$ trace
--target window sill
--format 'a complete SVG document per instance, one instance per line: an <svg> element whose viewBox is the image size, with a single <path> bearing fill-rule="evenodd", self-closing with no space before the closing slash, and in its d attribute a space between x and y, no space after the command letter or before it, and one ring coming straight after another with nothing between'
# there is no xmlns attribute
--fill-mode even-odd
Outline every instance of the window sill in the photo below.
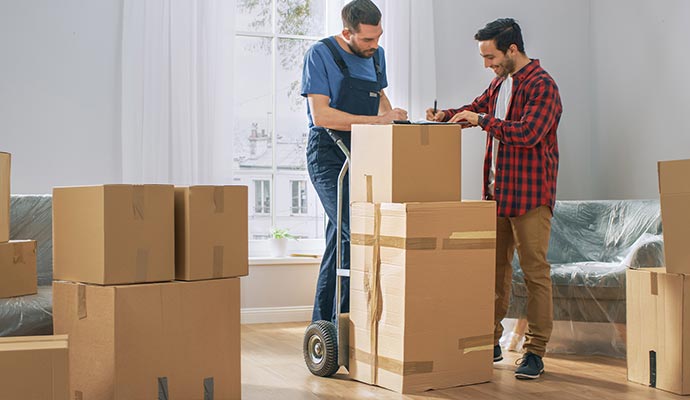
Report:
<svg viewBox="0 0 690 400"><path fill-rule="evenodd" d="M287 257L249 257L249 266L258 266L281 265L309 265L313 264L316 265L320 265L322 257L321 256L315 257L295 257L289 256Z"/></svg>

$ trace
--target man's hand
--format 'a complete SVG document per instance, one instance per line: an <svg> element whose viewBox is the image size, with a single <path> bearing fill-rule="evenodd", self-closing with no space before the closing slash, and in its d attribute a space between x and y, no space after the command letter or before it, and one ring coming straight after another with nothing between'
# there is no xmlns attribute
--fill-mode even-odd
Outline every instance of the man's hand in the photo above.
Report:
<svg viewBox="0 0 690 400"><path fill-rule="evenodd" d="M407 120L408 116L407 111L399 108L395 108L379 116L378 117L378 124L390 124L394 122L392 121L399 120Z"/></svg>
<svg viewBox="0 0 690 400"><path fill-rule="evenodd" d="M436 113L434 113L434 108L430 108L426 110L426 119L430 121L442 122L445 117L445 113L442 111L436 110Z"/></svg>
<svg viewBox="0 0 690 400"><path fill-rule="evenodd" d="M458 122L464 120L468 121L471 125L475 126L478 125L478 114L474 112L466 110L464 110L454 115L449 121L450 122Z"/></svg>

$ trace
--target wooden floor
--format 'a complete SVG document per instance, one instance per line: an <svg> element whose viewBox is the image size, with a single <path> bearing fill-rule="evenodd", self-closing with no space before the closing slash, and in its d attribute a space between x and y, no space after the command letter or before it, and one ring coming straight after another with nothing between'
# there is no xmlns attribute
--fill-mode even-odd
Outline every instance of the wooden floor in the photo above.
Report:
<svg viewBox="0 0 690 400"><path fill-rule="evenodd" d="M312 375L307 369L302 358L302 340L307 323L287 323L279 324L242 325L242 391L244 400L263 399L466 399L558 400L581 399L586 400L613 399L683 399L684 397L627 382L625 361L604 357L594 357L549 355L544 359L546 372L541 379L534 381L519 381L514 378L514 362L520 355L516 353L504 353L504 361L496 363L492 382L482 384L428 392L417 395L403 395L384 389L349 380L343 368L334 378L320 378Z"/></svg>

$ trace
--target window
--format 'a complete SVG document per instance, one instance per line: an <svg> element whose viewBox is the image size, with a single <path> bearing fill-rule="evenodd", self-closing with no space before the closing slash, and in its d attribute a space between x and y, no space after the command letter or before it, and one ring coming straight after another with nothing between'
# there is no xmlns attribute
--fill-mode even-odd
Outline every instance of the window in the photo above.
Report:
<svg viewBox="0 0 690 400"><path fill-rule="evenodd" d="M305 153L308 136L308 124L305 101L300 94L304 52L316 41L326 36L329 29L328 24L333 25L333 13L337 19L343 0L237 0L235 46L235 111L233 173L239 184L254 184L254 212L249 221L250 237L256 239L266 237L271 227L289 229L292 235L307 238L323 238L324 216L323 209L308 176Z"/></svg>
<svg viewBox="0 0 690 400"><path fill-rule="evenodd" d="M254 212L257 214L270 214L271 206L271 199L270 180L254 180L254 205L255 203Z"/></svg>
<svg viewBox="0 0 690 400"><path fill-rule="evenodd" d="M291 181L292 197L292 214L307 214L307 186L305 180L300 180L298 181Z"/></svg>

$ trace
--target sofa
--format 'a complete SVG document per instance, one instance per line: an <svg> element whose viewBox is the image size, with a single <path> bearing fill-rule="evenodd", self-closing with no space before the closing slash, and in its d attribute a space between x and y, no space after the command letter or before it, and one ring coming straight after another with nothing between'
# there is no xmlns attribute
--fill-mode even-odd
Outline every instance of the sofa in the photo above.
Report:
<svg viewBox="0 0 690 400"><path fill-rule="evenodd" d="M625 272L627 268L659 267L664 265L664 260L660 205L658 200L613 200L609 201L557 201L554 211L551 236L547 258L551 265L554 307L554 333L548 351L587 354L601 354L624 357L625 353L626 290L625 285ZM524 313L527 300L527 291L517 255L513 261L513 279L510 304L507 317L517 319L516 328L506 333L517 337L504 338L503 342L519 340L525 329ZM595 338L585 338L586 329L597 330Z"/></svg>

